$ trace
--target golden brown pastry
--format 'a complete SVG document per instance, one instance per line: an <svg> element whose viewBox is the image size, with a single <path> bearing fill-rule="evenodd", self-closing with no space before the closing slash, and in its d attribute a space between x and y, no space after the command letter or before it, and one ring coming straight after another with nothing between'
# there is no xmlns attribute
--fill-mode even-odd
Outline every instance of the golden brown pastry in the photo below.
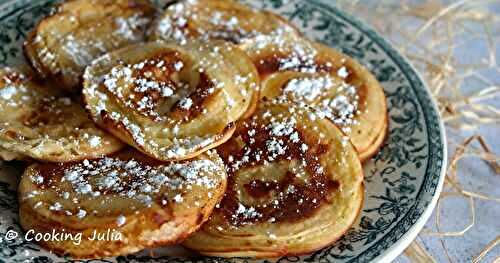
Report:
<svg viewBox="0 0 500 263"><path fill-rule="evenodd" d="M143 41L145 28L150 24L155 11L151 3L146 0L70 0L59 5L56 12L40 21L25 43L24 49L27 59L41 76L55 80L59 87L71 91L80 91L81 77L85 68L93 60L105 53L130 44Z"/></svg>
<svg viewBox="0 0 500 263"><path fill-rule="evenodd" d="M228 175L228 186L225 196L206 224L196 233L182 244L204 255L227 257L250 257L267 258L303 254L323 248L340 238L352 224L360 211L363 199L363 172L360 161L355 150L339 129L328 120L302 108L289 104L274 104L264 103L254 116L239 124L234 136L227 142L219 147L218 151L227 167Z"/></svg>
<svg viewBox="0 0 500 263"><path fill-rule="evenodd" d="M384 140L387 129L387 107L383 90L373 75L361 65L351 58L331 48L304 40L299 32L284 19L267 11L257 10L230 0L215 1L211 0L195 0L193 1L183 1L170 5L162 16L153 23L151 39L175 40L180 43L185 43L194 38L209 39L223 39L237 44L251 57L258 69L262 83L262 96L272 97L285 95L295 103L311 106L328 117L350 137L364 162L377 152Z"/></svg>
<svg viewBox="0 0 500 263"><path fill-rule="evenodd" d="M294 36L289 35L276 38L270 37L257 39L241 46L253 60L261 77L261 98L273 99L277 97L284 97L297 104L310 107L320 115L325 116L339 126L345 134L349 136L363 162L376 153L383 142L387 131L387 110L386 99L382 88L374 76L364 67L348 56L328 47L318 43L312 43Z"/></svg>
<svg viewBox="0 0 500 263"><path fill-rule="evenodd" d="M153 24L150 34L149 40L174 40L182 44L186 43L191 39L196 38L206 40L212 39L225 40L237 44L243 43L249 39L256 38L268 35L299 34L295 27L286 20L278 15L265 11L252 8L233 0L189 0L187 1L179 1L168 6L164 12Z"/></svg>
<svg viewBox="0 0 500 263"><path fill-rule="evenodd" d="M99 157L119 150L124 146L121 142L95 126L81 105L74 99L64 96L59 92L49 86L40 84L31 79L31 75L20 70L9 68L2 68L0 72L0 145L1 157L8 160L36 159L41 161L60 162L65 162Z"/></svg>
<svg viewBox="0 0 500 263"><path fill-rule="evenodd" d="M104 56L94 62L87 70L84 77L84 97L92 116L97 123L124 141L154 158L166 161L189 159L226 141L234 131L234 122L252 113L258 98L259 81L255 67L246 54L230 43L222 42L193 42L185 45L155 42L130 46Z"/></svg>
<svg viewBox="0 0 500 263"><path fill-rule="evenodd" d="M147 248L178 243L195 231L205 221L223 194L226 186L226 174L221 160L215 152L210 151L190 161L175 163L161 163L131 149L101 159L63 164L34 164L25 171L19 186L20 222L28 238L33 238L36 233L58 233L67 237L56 240L47 240L39 242L42 246L60 255L69 255L75 258L99 258L129 254Z"/></svg>

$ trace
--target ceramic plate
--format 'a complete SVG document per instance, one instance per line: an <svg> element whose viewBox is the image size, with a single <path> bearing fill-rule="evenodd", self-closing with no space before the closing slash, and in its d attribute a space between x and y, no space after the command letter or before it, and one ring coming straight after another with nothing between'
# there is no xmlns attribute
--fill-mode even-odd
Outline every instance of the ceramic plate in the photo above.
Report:
<svg viewBox="0 0 500 263"><path fill-rule="evenodd" d="M446 155L444 131L437 109L426 87L413 67L379 35L356 19L335 8L329 0L245 0L250 4L259 8L269 9L288 18L309 37L341 50L357 59L371 70L382 84L388 99L390 123L390 134L380 153L365 165L366 199L359 219L342 239L329 247L308 256L280 258L280 262L297 261L301 260L315 262L356 262L379 261L388 262L397 256L414 238L430 216L442 186ZM22 165L18 163L3 163L0 167L0 262L64 262L72 259L54 256L37 245L25 240L19 226L16 192L16 179L22 171ZM0 63L6 65L24 63L21 44L26 35L40 18L48 14L56 0L12 0L0 6ZM177 249L156 249L153 257L150 252L104 260L103 262L194 262L232 262L251 261L246 259L190 258L181 257Z"/></svg>

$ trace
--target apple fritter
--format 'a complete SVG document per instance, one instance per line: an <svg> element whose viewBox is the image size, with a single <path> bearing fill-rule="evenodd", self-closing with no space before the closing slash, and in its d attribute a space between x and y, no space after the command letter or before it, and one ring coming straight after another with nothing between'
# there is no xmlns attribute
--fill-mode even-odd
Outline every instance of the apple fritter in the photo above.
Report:
<svg viewBox="0 0 500 263"><path fill-rule="evenodd" d="M64 2L58 6L55 13L43 19L29 35L24 46L25 55L30 63L42 77L54 80L58 84L57 88L61 88L74 92L81 90L81 77L86 66L90 64L93 60L106 53L131 44L144 41L145 35L145 30L151 23L155 10L151 3L146 0L72 0Z"/></svg>
<svg viewBox="0 0 500 263"><path fill-rule="evenodd" d="M226 141L234 131L234 122L248 115L253 111L258 98L259 79L255 67L246 54L230 43L222 42L194 42L184 45L162 42L154 42L130 46L99 58L86 71L84 78L84 98L94 120L104 128L132 146L154 158L166 161L189 159Z"/></svg>
<svg viewBox="0 0 500 263"><path fill-rule="evenodd" d="M48 85L39 83L33 80L30 73L25 71L11 68L2 68L0 72L0 145L1 157L5 159L15 159L19 160L32 159L54 162L66 162L99 157L120 150L124 145L117 139L100 129L94 124L78 101L72 98L63 95L57 90Z"/></svg>
<svg viewBox="0 0 500 263"><path fill-rule="evenodd" d="M127 149L119 153L104 158L70 163L35 164L26 169L19 186L20 222L24 229L38 234L55 233L62 235L80 235L77 242L73 239L63 238L40 241L41 245L49 250L61 255L69 255L75 258L99 258L129 254L148 248L179 243L196 230L207 220L212 210L223 195L226 185L226 175L222 161L214 151L210 151L192 160L175 163L162 163L148 157L132 149Z"/></svg>
<svg viewBox="0 0 500 263"><path fill-rule="evenodd" d="M290 35L277 38L262 38L241 46L253 60L261 78L261 98L271 100L281 96L299 105L310 107L320 115L325 116L336 124L351 140L363 161L368 159L379 150L384 141L387 131L388 124L386 99L382 87L373 75L363 66L350 57L334 49L318 43L314 43Z"/></svg>
<svg viewBox="0 0 500 263"><path fill-rule="evenodd" d="M164 12L153 24L150 30L149 40L173 40L182 44L186 43L191 39L213 40L213 39L229 41L235 44L240 44L245 42L250 39L256 38L268 35L299 34L298 30L285 19L280 16L270 12L255 9L233 0L193 0L189 1L182 1L176 2L168 6Z"/></svg>
<svg viewBox="0 0 500 263"><path fill-rule="evenodd" d="M276 104L264 103L259 108L255 115L239 124L233 137L217 149L227 167L228 175L228 187L223 199L212 215L209 221L196 233L182 244L204 255L228 257L247 257L270 258L308 253L323 248L340 238L349 228L356 218L361 208L363 199L363 170L355 149L338 128L325 118L291 104Z"/></svg>

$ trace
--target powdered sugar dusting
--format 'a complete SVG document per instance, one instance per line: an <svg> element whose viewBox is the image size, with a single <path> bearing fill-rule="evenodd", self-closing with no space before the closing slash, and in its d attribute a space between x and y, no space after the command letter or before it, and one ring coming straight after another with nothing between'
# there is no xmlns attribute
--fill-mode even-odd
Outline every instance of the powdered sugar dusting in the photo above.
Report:
<svg viewBox="0 0 500 263"><path fill-rule="evenodd" d="M220 76L216 73L229 61L221 51L230 52L234 46L229 44L211 45L197 42L185 47L160 43L150 43L144 48L150 50L143 59L127 63L116 63L105 56L99 59L86 71L84 95L88 98L91 113L97 122L112 121L114 125L126 130L136 144L159 159L168 160L184 158L211 146L221 138L234 120L233 114L242 108L240 103L249 103L248 96L251 90L257 88L256 77L252 71L241 75L242 70L229 68L234 74L234 80L226 77L231 72L225 72ZM218 100L224 114L217 130L208 132L203 130L194 133L186 130L193 121L211 117L209 110ZM142 46L132 46L133 53ZM196 58L195 63L190 62L190 58ZM112 56L122 56L118 53ZM100 72L101 67L106 70Z"/></svg>
<svg viewBox="0 0 500 263"><path fill-rule="evenodd" d="M344 132L349 133L351 130L350 126L356 124L355 116L358 110L359 98L356 87L339 80L326 76L295 78L290 80L283 89L284 96L295 102L304 103L316 110L318 115L326 117L342 128Z"/></svg>
<svg viewBox="0 0 500 263"><path fill-rule="evenodd" d="M227 166L227 170L230 178L226 195L217 211L224 216L232 228L264 222L270 224L303 218L302 214L307 214L316 209L323 203L331 192L336 190L337 183L330 178L331 171L327 171L328 163L338 161L328 159L331 147L339 147L321 132L326 128L319 123L330 123L315 113L293 104L285 104L285 99L266 102L253 117L244 121L228 143L221 146L219 151Z"/></svg>
<svg viewBox="0 0 500 263"><path fill-rule="evenodd" d="M11 68L3 68L0 73L0 111L13 113L0 115L0 137L3 138L2 147L14 151L20 151L35 158L50 158L46 155L57 155L61 156L69 161L73 158L78 159L78 155L96 156L100 152L105 152L111 148L119 147L119 142L114 145L110 145L112 138L96 127L94 123L90 120L82 107L70 97L67 97L52 89L32 80L28 73L24 73L20 70Z"/></svg>
<svg viewBox="0 0 500 263"><path fill-rule="evenodd" d="M262 28L254 28L254 21L243 20L239 19L232 10L219 9L205 5L196 0L187 0L172 5L168 7L164 16L159 20L154 28L154 33L158 38L168 40L174 40L181 44L186 44L190 38L196 38L205 40L214 39L220 39L230 41L237 44L243 43L247 40L269 35L279 35L285 31L290 32L295 30L280 21L280 20L273 17L269 17L250 7L239 7L238 12L242 13L242 16L252 16L256 19L265 20L267 21Z"/></svg>
<svg viewBox="0 0 500 263"><path fill-rule="evenodd" d="M92 61L105 53L127 45L139 42L144 40L144 31L151 21L150 14L146 14L149 7L145 7L145 10L137 10L131 5L129 9L119 9L115 6L108 7L111 11L106 12L106 15L98 16L87 15L83 19L69 12L59 11L45 19L43 30L41 26L29 44L36 58L37 64L41 64L41 73L49 75L61 74L65 81L61 84L68 88L74 88L85 69ZM59 43L56 48L49 40L54 39ZM59 28L71 28L71 33Z"/></svg>
<svg viewBox="0 0 500 263"><path fill-rule="evenodd" d="M111 200L115 198L125 198L141 203L143 207L151 207L154 202L160 202L160 206L170 202L183 203L182 192L189 191L195 186L208 190L216 188L225 176L222 164L219 159L197 159L186 162L172 163L149 163L153 160L134 159L129 157L125 158L118 156L116 157L107 157L95 160L87 160L67 166L62 172L62 176L50 178L51 190L60 194L60 197L66 200L72 200L75 205L85 200ZM71 212L67 214L80 219L86 218L90 211L80 208L75 211L72 207L64 206L60 202L48 203L43 202L38 207L44 204L52 210ZM47 174L36 174L30 178L34 185L42 185ZM127 221L125 215L119 215L116 220L118 226L124 225ZM24 196L24 198L36 198L41 192L31 193ZM208 152L209 155L215 156L213 152ZM207 199L206 195L199 198ZM107 198L102 199L103 195Z"/></svg>

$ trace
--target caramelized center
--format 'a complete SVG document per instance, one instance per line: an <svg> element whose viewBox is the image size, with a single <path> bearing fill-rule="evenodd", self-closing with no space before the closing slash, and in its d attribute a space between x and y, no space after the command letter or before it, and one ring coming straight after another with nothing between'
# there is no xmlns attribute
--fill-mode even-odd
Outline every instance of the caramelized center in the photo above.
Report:
<svg viewBox="0 0 500 263"><path fill-rule="evenodd" d="M238 130L231 140L219 148L219 153L227 165L229 175L227 192L218 209L229 223L236 226L260 222L296 222L313 215L323 203L328 202L331 193L339 187L338 182L329 178L318 159L328 151L328 145L318 143L315 139L308 136L305 131L300 130L293 126L280 123L273 125L262 125L252 122L244 125Z"/></svg>
<svg viewBox="0 0 500 263"><path fill-rule="evenodd" d="M161 53L155 56L132 65L121 65L112 69L110 74L105 76L104 84L110 92L114 94L125 106L134 110L144 116L148 117L154 121L161 121L168 117L173 118L179 121L188 121L202 113L205 105L207 101L215 91L213 83L205 73L194 72L190 59L175 51Z"/></svg>

